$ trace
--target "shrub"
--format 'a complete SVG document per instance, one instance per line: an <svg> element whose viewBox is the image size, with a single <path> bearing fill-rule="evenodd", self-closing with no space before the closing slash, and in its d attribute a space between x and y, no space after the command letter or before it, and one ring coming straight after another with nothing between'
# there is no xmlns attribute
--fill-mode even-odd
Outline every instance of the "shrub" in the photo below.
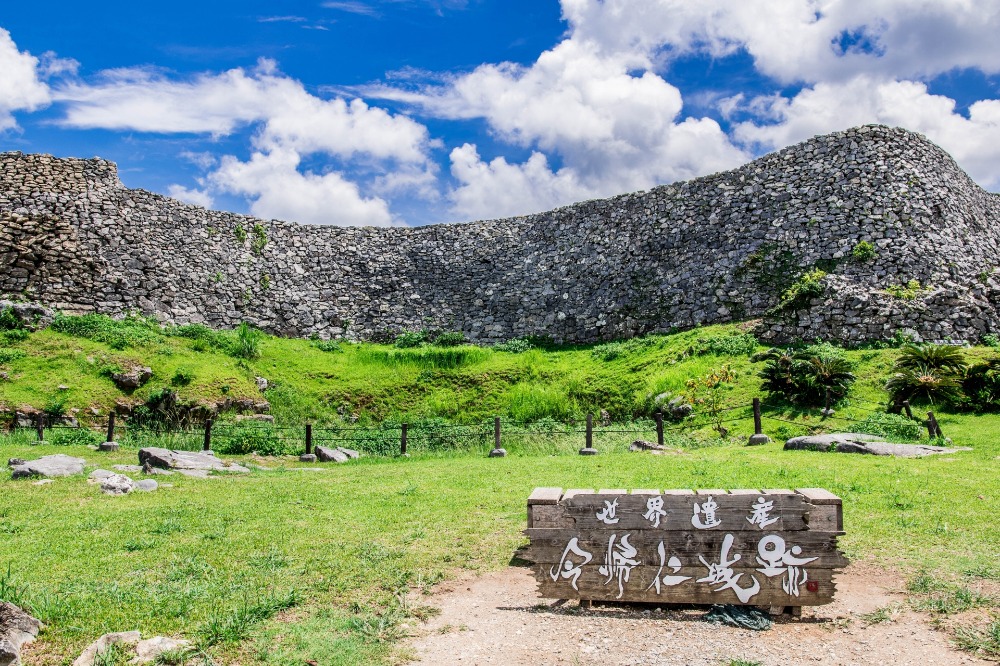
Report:
<svg viewBox="0 0 1000 666"><path fill-rule="evenodd" d="M313 342L313 346L317 349L324 352L334 353L343 351L343 349L340 342L335 340L317 340Z"/></svg>
<svg viewBox="0 0 1000 666"><path fill-rule="evenodd" d="M187 367L182 366L177 369L171 379L171 384L175 386L187 386L192 382L195 376L193 370Z"/></svg>
<svg viewBox="0 0 1000 666"><path fill-rule="evenodd" d="M250 359L257 359L260 355L260 345L264 335L260 330L255 328L243 321L235 331L236 338L231 350L231 354L237 358Z"/></svg>
<svg viewBox="0 0 1000 666"><path fill-rule="evenodd" d="M191 347L197 351L206 351L209 347L222 350L226 350L230 345L230 339L225 333L212 330L208 327L202 324L188 324L167 329L167 334L174 336L186 338L195 341L195 344Z"/></svg>
<svg viewBox="0 0 1000 666"><path fill-rule="evenodd" d="M55 396L50 399L43 408L43 412L48 416L52 418L58 418L64 416L66 412L67 399L62 396Z"/></svg>
<svg viewBox="0 0 1000 666"><path fill-rule="evenodd" d="M755 352L760 343L753 334L746 333L744 334L733 334L708 338L703 340L699 339L690 351L696 355L711 354L729 356L748 356Z"/></svg>
<svg viewBox="0 0 1000 666"><path fill-rule="evenodd" d="M7 348L0 348L0 364L7 364L25 357L27 354L23 351L19 349Z"/></svg>
<svg viewBox="0 0 1000 666"><path fill-rule="evenodd" d="M974 365L968 369L962 381L962 388L967 406L978 411L992 411L1000 407L1000 358L995 358L986 362Z"/></svg>
<svg viewBox="0 0 1000 666"><path fill-rule="evenodd" d="M439 346L457 346L465 344L467 340L464 334L460 332L444 332L435 337L432 344Z"/></svg>
<svg viewBox="0 0 1000 666"><path fill-rule="evenodd" d="M247 238L247 234L245 229L241 223L237 223L234 229L234 234L236 238L239 243L244 243Z"/></svg>
<svg viewBox="0 0 1000 666"><path fill-rule="evenodd" d="M5 307L0 312L0 330L7 331L23 329L23 323L11 307Z"/></svg>
<svg viewBox="0 0 1000 666"><path fill-rule="evenodd" d="M825 271L815 268L799 276L781 295L778 306L778 310L794 309L804 306L812 299L822 295L825 289L822 281L828 275Z"/></svg>
<svg viewBox="0 0 1000 666"><path fill-rule="evenodd" d="M419 347L428 341L428 332L425 330L421 331L405 331L397 335L394 343L397 348L408 348Z"/></svg>
<svg viewBox="0 0 1000 666"><path fill-rule="evenodd" d="M1000 337L994 334L986 334L982 336L981 341L983 345L993 348L1000 348Z"/></svg>
<svg viewBox="0 0 1000 666"><path fill-rule="evenodd" d="M56 429L52 434L47 441L53 445L62 446L87 446L100 444L104 439L101 435L86 428L72 428L70 429Z"/></svg>
<svg viewBox="0 0 1000 666"><path fill-rule="evenodd" d="M889 413L873 412L852 427L856 432L874 435L902 441L911 441L919 439L922 431L921 424L902 415Z"/></svg>
<svg viewBox="0 0 1000 666"><path fill-rule="evenodd" d="M805 405L818 406L825 405L828 394L831 405L846 396L855 379L850 362L843 355L842 350L829 344L816 344L798 351L785 350L774 348L754 357L755 360L767 360L759 374L763 381L762 388L769 393L777 395L790 402Z"/></svg>
<svg viewBox="0 0 1000 666"><path fill-rule="evenodd" d="M267 237L266 230L263 225L259 223L255 223L252 228L253 238L251 242L251 249L254 254L258 256L262 254L263 249L267 242Z"/></svg>
<svg viewBox="0 0 1000 666"><path fill-rule="evenodd" d="M497 351L512 353L524 353L535 347L529 340L522 338L516 338L494 345L493 349Z"/></svg>
<svg viewBox="0 0 1000 666"><path fill-rule="evenodd" d="M961 379L967 367L963 352L960 348L949 345L907 345L903 347L893 367L896 372L886 385L886 389L890 393L897 404L905 400L917 402L958 402L961 397Z"/></svg>
<svg viewBox="0 0 1000 666"><path fill-rule="evenodd" d="M261 422L243 422L219 428L218 436L213 439L213 447L218 453L230 455L247 455L255 452L261 455L270 456L277 456L292 453L291 447L281 440L275 428L272 424Z"/></svg>
<svg viewBox="0 0 1000 666"><path fill-rule="evenodd" d="M101 314L90 314L79 316L64 315L60 313L55 316L51 329L57 332L98 342L107 344L114 349L119 350L152 343L159 339L163 333L155 319L138 315L130 315L118 320Z"/></svg>
<svg viewBox="0 0 1000 666"><path fill-rule="evenodd" d="M25 329L12 329L10 330L0 330L0 344L15 344L29 338L29 332Z"/></svg>
<svg viewBox="0 0 1000 666"><path fill-rule="evenodd" d="M857 262L861 263L869 261L873 259L877 256L875 245L868 241L859 241L853 248L851 252L851 259Z"/></svg>
<svg viewBox="0 0 1000 666"><path fill-rule="evenodd" d="M904 285L891 285L885 289L885 292L891 296L904 300L913 300L921 293L930 289L930 287L922 287L918 280L912 279Z"/></svg>

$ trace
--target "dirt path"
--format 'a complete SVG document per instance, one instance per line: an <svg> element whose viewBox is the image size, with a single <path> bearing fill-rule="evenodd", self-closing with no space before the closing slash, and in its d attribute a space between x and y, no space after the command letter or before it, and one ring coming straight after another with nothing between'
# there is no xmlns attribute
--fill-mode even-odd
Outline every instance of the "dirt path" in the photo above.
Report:
<svg viewBox="0 0 1000 666"><path fill-rule="evenodd" d="M410 644L420 664L481 664L546 666L552 664L655 666L728 666L731 660L758 662L766 666L932 665L939 666L990 664L951 648L945 634L930 627L926 616L901 610L891 622L869 625L858 616L895 603L905 609L902 578L867 565L851 565L838 579L837 601L827 606L804 610L802 619L780 618L769 632L756 632L712 625L698 620L704 611L666 611L641 607L595 605L591 610L581 611L573 601L559 607L536 596L536 585L529 569L513 567L477 578L471 576L441 585L432 595L415 601L440 608L441 613L416 629Z"/></svg>

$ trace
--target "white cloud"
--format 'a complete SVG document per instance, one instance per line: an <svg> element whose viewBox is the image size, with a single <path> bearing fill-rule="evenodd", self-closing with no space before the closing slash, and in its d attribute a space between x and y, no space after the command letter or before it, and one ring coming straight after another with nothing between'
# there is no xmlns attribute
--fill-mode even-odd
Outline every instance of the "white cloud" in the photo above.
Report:
<svg viewBox="0 0 1000 666"><path fill-rule="evenodd" d="M377 198L364 198L360 193L358 186L337 173L317 174L309 171L299 172L299 154L292 150L279 149L267 153L255 152L249 161L243 162L231 156L224 157L219 168L208 176L209 182L222 191L245 195L252 198L251 211L255 216L315 224L389 226L395 223L384 200Z"/></svg>
<svg viewBox="0 0 1000 666"><path fill-rule="evenodd" d="M924 134L948 151L965 170L984 187L1000 189L1000 100L982 100L970 106L968 118L956 113L954 100L944 96L930 94L925 84L919 82L886 80L863 75L842 83L822 83L802 91L791 100L777 96L752 100L760 115L775 120L773 124L740 123L733 134L741 140L757 144L766 149L778 148L820 134L874 122L903 127Z"/></svg>
<svg viewBox="0 0 1000 666"><path fill-rule="evenodd" d="M206 208L211 208L215 200L206 189L188 188L177 184L173 184L168 187L168 196L186 203L197 205Z"/></svg>
<svg viewBox="0 0 1000 666"><path fill-rule="evenodd" d="M0 131L16 128L17 124L11 112L16 111L33 111L48 104L50 100L49 89L39 74L45 74L45 65L29 53L19 51L9 32L0 27ZM65 65L66 61L51 60L52 67L56 69Z"/></svg>

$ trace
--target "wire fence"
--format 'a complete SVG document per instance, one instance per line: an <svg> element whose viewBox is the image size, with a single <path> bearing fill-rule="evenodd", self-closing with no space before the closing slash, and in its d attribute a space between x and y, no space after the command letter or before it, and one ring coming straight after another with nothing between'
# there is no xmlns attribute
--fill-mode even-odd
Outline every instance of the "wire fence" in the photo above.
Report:
<svg viewBox="0 0 1000 666"><path fill-rule="evenodd" d="M203 425L172 426L165 423L133 423L110 415L107 426L81 426L73 419L60 421L37 414L32 424L17 419L11 432L26 440L33 439L58 443L97 444L107 441L134 448L153 446L178 450L213 450L219 453L241 455L255 452L264 455L316 454L323 448L344 448L375 456L457 451L507 452L552 455L596 448L603 451L626 451L637 444L642 448L704 446L724 440L732 430L749 433L763 434L765 422L815 433L844 429L864 420L830 410L774 408L764 411L759 398L749 403L709 407L704 406L696 413L673 419L659 412L653 418L622 423L595 422L594 417L562 423L547 421L528 422L496 418L475 423L452 423L429 419L411 423L391 422L369 425L353 423L275 424L269 418L214 422L207 419ZM886 406L852 403L846 408L870 414L886 412ZM925 423L929 432L941 433L931 413Z"/></svg>

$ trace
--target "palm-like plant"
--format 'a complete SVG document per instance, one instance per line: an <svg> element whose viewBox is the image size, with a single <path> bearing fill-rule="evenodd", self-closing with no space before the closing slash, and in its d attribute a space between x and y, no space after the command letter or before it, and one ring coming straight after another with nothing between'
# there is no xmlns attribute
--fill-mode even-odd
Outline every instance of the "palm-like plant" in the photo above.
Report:
<svg viewBox="0 0 1000 666"><path fill-rule="evenodd" d="M755 361L767 361L759 374L763 380L762 388L769 393L776 394L793 403L817 406L825 404L827 400L834 403L846 395L855 379L850 362L829 345L815 345L796 352L774 348L754 357Z"/></svg>
<svg viewBox="0 0 1000 666"><path fill-rule="evenodd" d="M949 345L905 345L893 366L896 372L886 385L886 389L892 396L894 401L898 404L905 400L920 402L957 402L961 397L961 380L968 366L961 348Z"/></svg>

